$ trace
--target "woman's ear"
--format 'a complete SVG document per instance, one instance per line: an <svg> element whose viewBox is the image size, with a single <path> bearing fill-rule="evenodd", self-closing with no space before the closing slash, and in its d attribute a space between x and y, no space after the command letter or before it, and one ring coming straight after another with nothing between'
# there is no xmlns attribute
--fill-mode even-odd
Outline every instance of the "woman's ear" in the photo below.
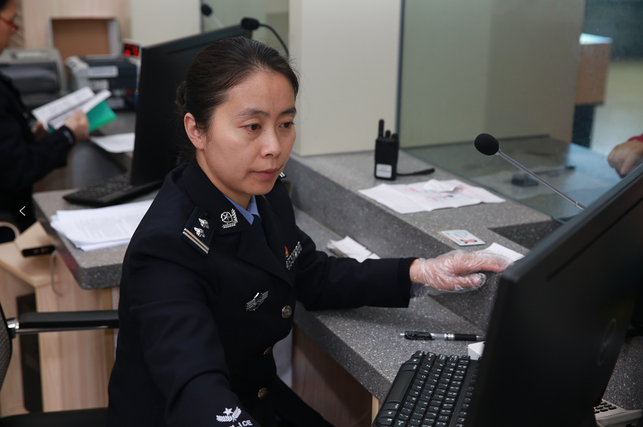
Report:
<svg viewBox="0 0 643 427"><path fill-rule="evenodd" d="M184 117L184 127L187 135L196 149L204 150L206 141L205 135L200 132L197 126L195 119L191 113L186 113Z"/></svg>

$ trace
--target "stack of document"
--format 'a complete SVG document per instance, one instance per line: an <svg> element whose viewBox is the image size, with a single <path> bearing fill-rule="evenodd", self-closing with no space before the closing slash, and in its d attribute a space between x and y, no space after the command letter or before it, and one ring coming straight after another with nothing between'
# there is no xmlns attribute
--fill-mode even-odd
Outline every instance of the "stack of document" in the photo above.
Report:
<svg viewBox="0 0 643 427"><path fill-rule="evenodd" d="M151 204L153 200L138 202L102 208L92 209L58 211L51 218L51 226L68 239L78 248L87 251L128 244L134 232Z"/></svg>
<svg viewBox="0 0 643 427"><path fill-rule="evenodd" d="M364 195L402 214L448 208L454 208L482 203L502 203L503 199L482 188L469 185L455 179L442 181L432 179L427 182L420 182L408 185L392 185L382 184L378 186L360 191Z"/></svg>
<svg viewBox="0 0 643 427"><path fill-rule="evenodd" d="M353 258L362 263L365 259L379 259L379 256L371 252L362 245L349 237L346 237L339 241L330 240L327 246L330 251L341 257Z"/></svg>
<svg viewBox="0 0 643 427"><path fill-rule="evenodd" d="M89 126L89 131L91 132L99 127L116 119L116 115L107 104L105 100L111 96L111 92L107 90L103 90L96 94L88 87L84 87L63 97L44 105L33 110L32 113L37 120L42 124L45 129L58 129L63 126L64 122L75 113L76 110L80 110L87 115Z"/></svg>

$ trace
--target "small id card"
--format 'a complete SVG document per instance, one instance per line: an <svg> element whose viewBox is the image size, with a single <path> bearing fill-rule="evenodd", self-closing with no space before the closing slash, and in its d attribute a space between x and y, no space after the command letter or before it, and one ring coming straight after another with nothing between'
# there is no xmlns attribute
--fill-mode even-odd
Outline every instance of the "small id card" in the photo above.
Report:
<svg viewBox="0 0 643 427"><path fill-rule="evenodd" d="M484 245L486 243L469 232L465 230L448 230L437 232L440 234L455 242L460 246Z"/></svg>

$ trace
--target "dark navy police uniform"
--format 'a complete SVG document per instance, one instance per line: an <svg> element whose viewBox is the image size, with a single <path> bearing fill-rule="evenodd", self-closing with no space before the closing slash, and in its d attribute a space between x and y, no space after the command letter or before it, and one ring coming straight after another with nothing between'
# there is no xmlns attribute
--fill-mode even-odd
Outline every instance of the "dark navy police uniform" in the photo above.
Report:
<svg viewBox="0 0 643 427"><path fill-rule="evenodd" d="M31 198L32 192L32 185L54 169L65 166L68 154L75 141L73 133L65 126L36 141L29 126L30 115L21 101L19 93L8 78L0 72L0 218L13 220L22 231L35 221ZM27 207L22 211L26 216L20 215L20 210L23 206Z"/></svg>
<svg viewBox="0 0 643 427"><path fill-rule="evenodd" d="M131 240L124 260L119 309L120 329L115 363L109 385L109 426L206 426L211 427L276 426L275 413L295 426L330 426L278 379L271 349L276 342L287 336L292 327L296 301L302 302L307 309L350 308L366 306L408 307L410 289L409 268L413 259L368 260L361 264L354 260L333 258L317 251L311 239L296 226L293 208L285 188L279 179L270 194L255 197L266 237L266 241L211 182L196 162L192 162L171 172Z"/></svg>

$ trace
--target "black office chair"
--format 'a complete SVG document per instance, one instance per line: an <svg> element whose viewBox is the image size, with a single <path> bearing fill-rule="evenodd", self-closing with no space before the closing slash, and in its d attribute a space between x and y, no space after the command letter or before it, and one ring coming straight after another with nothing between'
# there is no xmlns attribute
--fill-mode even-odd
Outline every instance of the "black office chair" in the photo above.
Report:
<svg viewBox="0 0 643 427"><path fill-rule="evenodd" d="M4 381L12 355L12 340L18 334L31 334L45 332L118 328L118 314L116 310L96 311L68 312L24 313L17 319L6 319L0 303L0 312L2 323L0 327L0 389ZM91 427L98 426L103 427L106 423L107 408L92 408L94 409L72 410L14 415L0 418L0 427Z"/></svg>
<svg viewBox="0 0 643 427"><path fill-rule="evenodd" d="M13 241L20 233L19 229L12 222L3 220L0 216L0 243L4 243L6 242Z"/></svg>

